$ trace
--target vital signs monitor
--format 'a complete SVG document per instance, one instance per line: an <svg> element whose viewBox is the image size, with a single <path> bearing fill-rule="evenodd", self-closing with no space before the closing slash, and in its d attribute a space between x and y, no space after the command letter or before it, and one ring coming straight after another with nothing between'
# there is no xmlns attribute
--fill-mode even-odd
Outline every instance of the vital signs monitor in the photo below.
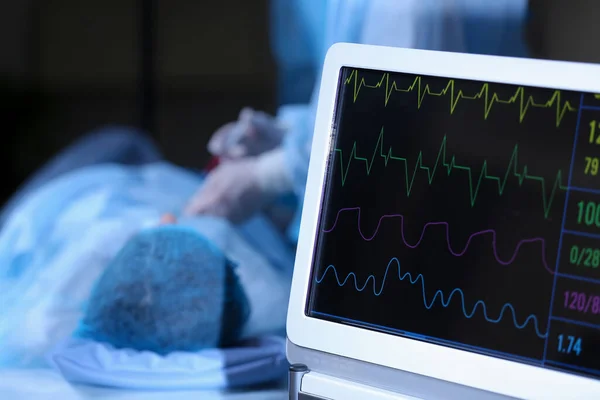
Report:
<svg viewBox="0 0 600 400"><path fill-rule="evenodd" d="M329 50L324 67L287 324L292 399L466 399L600 399L600 66L596 65L435 52L338 43Z"/></svg>

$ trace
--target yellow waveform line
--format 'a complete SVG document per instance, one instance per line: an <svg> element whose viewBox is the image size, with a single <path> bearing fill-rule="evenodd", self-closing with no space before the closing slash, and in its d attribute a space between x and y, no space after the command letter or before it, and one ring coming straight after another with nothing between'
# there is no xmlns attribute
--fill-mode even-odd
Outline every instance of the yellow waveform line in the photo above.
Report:
<svg viewBox="0 0 600 400"><path fill-rule="evenodd" d="M576 107L572 106L568 101L561 101L561 90L556 90L547 102L537 103L531 95L525 95L525 91L524 87L518 87L513 95L506 99L501 99L496 92L490 94L489 83L484 83L479 91L473 95L467 95L461 90L456 90L455 85L455 80L449 80L445 88L439 92L432 91L429 84L422 84L422 76L417 76L409 86L405 88L400 88L395 81L390 79L389 73L384 73L379 81L374 84L368 84L364 78L359 78L357 69L353 71L345 81L346 85L353 84L354 91L353 93L355 103L362 88L376 89L385 88L385 105L386 107L393 92L410 92L417 90L418 94L417 107L419 110L426 95L439 97L449 95L450 97L450 115L454 112L458 103L461 99L470 100L484 100L484 119L487 119L495 103L506 104L511 104L518 103L520 112L519 117L519 122L523 121L526 114L530 107L545 108L556 108L556 126L559 126L567 111L577 111Z"/></svg>
<svg viewBox="0 0 600 400"><path fill-rule="evenodd" d="M594 95L595 99L596 99L600 100L600 94L596 94Z"/></svg>

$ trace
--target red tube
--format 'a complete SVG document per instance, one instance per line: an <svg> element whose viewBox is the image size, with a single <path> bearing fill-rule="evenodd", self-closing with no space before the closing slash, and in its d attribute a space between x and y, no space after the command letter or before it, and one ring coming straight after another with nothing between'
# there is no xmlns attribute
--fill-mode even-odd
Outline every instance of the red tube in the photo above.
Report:
<svg viewBox="0 0 600 400"><path fill-rule="evenodd" d="M218 166L220 162L219 158L215 156L210 159L205 168L206 172L209 172Z"/></svg>

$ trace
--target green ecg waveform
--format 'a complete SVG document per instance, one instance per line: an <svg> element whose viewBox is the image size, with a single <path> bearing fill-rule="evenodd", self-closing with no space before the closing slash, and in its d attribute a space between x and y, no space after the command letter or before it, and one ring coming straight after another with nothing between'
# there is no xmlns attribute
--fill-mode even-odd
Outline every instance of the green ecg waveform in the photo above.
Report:
<svg viewBox="0 0 600 400"><path fill-rule="evenodd" d="M516 177L520 187L525 180L538 182L541 186L542 200L545 218L547 218L557 191L568 189L562 183L562 170L557 172L551 191L547 194L546 178L529 174L527 165L523 165L520 169L518 163L518 145L515 145L506 169L504 176L489 175L487 160L483 164L478 178L474 179L472 171L470 167L458 165L454 155L449 160L447 154L447 139L445 135L440 146L435 163L432 167L423 165L423 152L419 152L413 169L409 169L408 158L393 156L391 147L385 151L384 146L384 128L382 127L373 153L369 158L357 156L357 143L355 141L349 157L345 161L343 150L335 148L335 153L339 153L342 179L342 187L346 183L348 172L353 161L364 161L367 174L369 176L377 155L382 158L386 167L390 160L404 162L405 177L407 196L410 196L418 171L424 169L427 173L428 184L431 185L438 169L445 168L448 176L455 170L466 171L469 182L470 204L472 208L475 204L484 179L497 182L499 195L503 194L509 177Z"/></svg>
<svg viewBox="0 0 600 400"><path fill-rule="evenodd" d="M426 95L439 97L450 95L450 115L454 112L460 100L483 100L484 106L484 119L487 119L492 109L495 104L519 104L519 123L523 121L530 107L543 108L555 108L556 118L556 126L559 127L566 113L575 111L578 109L562 99L560 90L555 90L551 97L546 102L538 103L530 96L526 95L524 87L518 87L513 95L506 99L501 99L497 93L490 93L489 83L484 83L479 92L472 95L467 95L461 90L456 90L454 80L449 80L445 88L438 92L432 91L429 84L423 84L422 77L417 76L411 84L405 88L398 87L396 81L390 79L389 73L384 73L379 81L373 84L368 84L364 78L359 78L357 69L353 71L345 80L345 85L353 85L355 103L362 88L377 89L385 88L385 105L386 107L393 92L412 92L416 90L418 94L417 106L419 110Z"/></svg>

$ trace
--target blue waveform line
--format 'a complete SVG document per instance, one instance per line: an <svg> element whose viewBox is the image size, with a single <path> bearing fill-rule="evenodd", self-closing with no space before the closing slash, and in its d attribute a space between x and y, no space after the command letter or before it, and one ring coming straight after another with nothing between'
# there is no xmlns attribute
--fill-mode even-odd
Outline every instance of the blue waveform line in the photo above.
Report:
<svg viewBox="0 0 600 400"><path fill-rule="evenodd" d="M420 280L422 292L423 303L426 309L431 310L439 295L441 304L444 308L448 307L453 297L457 294L461 300L462 311L466 318L471 319L475 314L479 306L481 306L484 318L491 323L499 323L504 317L504 315L507 310L511 313L514 326L519 329L524 329L531 322L534 326L537 336L543 339L547 338L547 332L541 332L538 324L538 320L536 316L532 314L527 317L523 323L518 323L514 306L509 303L504 304L498 317L492 318L488 316L486 304L481 300L477 301L469 313L466 308L464 293L460 288L453 289L445 301L444 294L441 290L437 290L430 302L427 301L427 297L425 289L425 279L423 275L419 273L415 279L409 271L402 274L400 262L395 256L389 262L378 290L377 288L376 277L372 274L368 276L363 285L359 286L357 277L354 272L350 272L342 282L340 279L337 270L334 265L329 265L325 270L321 276L316 278L316 282L319 284L323 281L329 271L332 270L338 285L343 288L352 277L355 289L359 292L364 291L372 280L372 288L374 296L379 296L382 294L388 275L393 263L397 264L398 279L403 282L408 276L410 284L414 285Z"/></svg>

